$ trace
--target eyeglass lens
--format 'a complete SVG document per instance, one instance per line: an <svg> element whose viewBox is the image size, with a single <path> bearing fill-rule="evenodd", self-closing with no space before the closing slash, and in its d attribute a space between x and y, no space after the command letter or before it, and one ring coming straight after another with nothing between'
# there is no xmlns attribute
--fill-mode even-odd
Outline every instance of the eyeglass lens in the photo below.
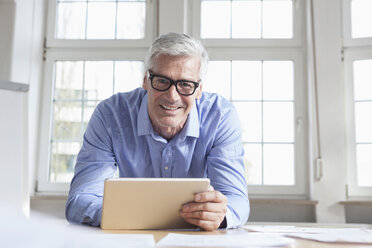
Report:
<svg viewBox="0 0 372 248"><path fill-rule="evenodd" d="M176 88L177 90L180 94L189 95L193 94L197 86L192 82L186 81L175 81ZM159 76L153 76L152 79L152 86L156 89L162 91L168 90L171 86L173 82L172 83L169 79Z"/></svg>

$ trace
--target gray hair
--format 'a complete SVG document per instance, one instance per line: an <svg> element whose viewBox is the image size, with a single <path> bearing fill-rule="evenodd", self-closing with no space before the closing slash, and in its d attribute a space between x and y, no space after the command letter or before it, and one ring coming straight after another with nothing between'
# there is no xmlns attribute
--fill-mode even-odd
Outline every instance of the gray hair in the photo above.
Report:
<svg viewBox="0 0 372 248"><path fill-rule="evenodd" d="M196 56L200 58L200 63L199 74L200 80L204 79L207 71L208 64L209 58L206 50L202 43L198 40L185 34L171 32L167 34L162 35L155 39L148 51L146 56L145 63L145 72L152 69L154 65L155 60L159 55L182 56Z"/></svg>

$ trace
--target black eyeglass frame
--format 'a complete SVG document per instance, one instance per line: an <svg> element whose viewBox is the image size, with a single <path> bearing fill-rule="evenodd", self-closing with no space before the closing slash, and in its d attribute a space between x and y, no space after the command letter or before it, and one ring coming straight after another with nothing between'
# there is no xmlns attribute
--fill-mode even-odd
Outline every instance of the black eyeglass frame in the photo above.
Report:
<svg viewBox="0 0 372 248"><path fill-rule="evenodd" d="M197 82L186 80L173 80L169 78L162 75L156 74L149 72L149 77L151 84L152 88L158 91L164 92L165 91L169 90L172 85L174 85L176 89L176 90L180 95L187 96L193 95L200 84L200 82L201 81ZM171 83L168 88L164 89L159 89L154 87L153 82L153 78L155 77L160 77L166 79ZM191 83L195 85L193 92L189 94L181 93L178 88L177 84L183 82Z"/></svg>

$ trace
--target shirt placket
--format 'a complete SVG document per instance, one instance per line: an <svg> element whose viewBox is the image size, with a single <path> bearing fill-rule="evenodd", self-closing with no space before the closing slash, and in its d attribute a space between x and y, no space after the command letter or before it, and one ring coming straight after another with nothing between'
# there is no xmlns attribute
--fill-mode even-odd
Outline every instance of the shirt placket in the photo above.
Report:
<svg viewBox="0 0 372 248"><path fill-rule="evenodd" d="M172 157L172 150L170 146L168 145L163 149L162 156L162 171L163 177L165 177L170 178L171 176Z"/></svg>

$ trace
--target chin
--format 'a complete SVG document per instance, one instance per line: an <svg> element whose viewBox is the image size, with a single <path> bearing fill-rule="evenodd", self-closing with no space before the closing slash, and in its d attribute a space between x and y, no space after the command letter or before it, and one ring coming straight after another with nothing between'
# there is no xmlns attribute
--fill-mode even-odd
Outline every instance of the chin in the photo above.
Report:
<svg viewBox="0 0 372 248"><path fill-rule="evenodd" d="M159 123L162 127L167 128L176 128L180 126L181 126L181 121L169 119L165 120L161 120Z"/></svg>

